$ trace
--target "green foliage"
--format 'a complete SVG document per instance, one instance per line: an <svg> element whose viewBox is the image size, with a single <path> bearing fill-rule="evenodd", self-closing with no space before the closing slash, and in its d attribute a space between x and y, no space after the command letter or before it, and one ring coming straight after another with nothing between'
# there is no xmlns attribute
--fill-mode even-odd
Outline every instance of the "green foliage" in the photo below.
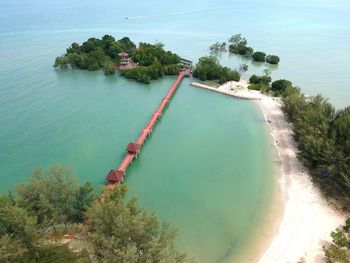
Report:
<svg viewBox="0 0 350 263"><path fill-rule="evenodd" d="M87 208L91 203L93 199L93 190L91 184L88 183L82 186L79 185L69 169L61 166L52 166L46 171L39 169L35 170L32 176L27 183L18 185L17 190L18 194L17 201L20 206L26 208L30 215L37 217L39 224L53 225L57 224L78 223L83 221L85 212Z"/></svg>
<svg viewBox="0 0 350 263"><path fill-rule="evenodd" d="M116 41L115 38L109 35L106 35L101 38L103 39L90 38L86 41L80 46L78 43L74 43L66 50L66 54L60 57L57 57L55 62L54 67L58 67L62 69L70 66L74 68L84 69L92 71L100 69L105 69L105 66L112 63L118 63L119 59L118 54L123 51L131 54L135 51L136 47L134 43L128 38L123 38ZM108 74L112 74L111 67L108 67L109 70L107 70Z"/></svg>
<svg viewBox="0 0 350 263"><path fill-rule="evenodd" d="M248 65L246 64L241 64L239 67L239 71L242 72L246 72L248 69Z"/></svg>
<svg viewBox="0 0 350 263"><path fill-rule="evenodd" d="M240 76L239 72L230 69L226 67L222 67L219 63L216 57L212 56L207 56L199 59L199 61L196 65L195 69L193 73L193 76L200 79L201 80L214 80L218 79L220 83L222 83L233 80L235 81L239 81L240 80Z"/></svg>
<svg viewBox="0 0 350 263"><path fill-rule="evenodd" d="M0 236L0 262L7 263L18 262L21 257L28 251L23 245L20 241L13 239L9 234L5 234Z"/></svg>
<svg viewBox="0 0 350 263"><path fill-rule="evenodd" d="M226 42L221 42L223 43L218 42L214 43L214 44L210 46L210 51L215 52L222 51L226 51Z"/></svg>
<svg viewBox="0 0 350 263"><path fill-rule="evenodd" d="M247 46L247 40L240 35L242 34L237 34L232 36L231 36L229 40L230 45L229 46L229 52L232 53L242 55L247 57L251 57L254 61L261 62L265 62L265 61L270 64L278 64L280 60L278 56L274 55L270 55L266 56L266 53L258 51L254 52L253 48ZM215 51L219 49L220 47L220 43L216 42L218 43L213 44L210 49Z"/></svg>
<svg viewBox="0 0 350 263"><path fill-rule="evenodd" d="M350 231L350 218L348 218L345 223L345 226L343 228L346 233L349 233Z"/></svg>
<svg viewBox="0 0 350 263"><path fill-rule="evenodd" d="M135 44L127 37L117 40L113 37L109 35L105 35L101 39L91 38L84 42L81 46L77 43L73 43L67 50L65 55L56 58L54 66L55 67L63 69L69 67L93 71L101 69L103 70L105 75L110 75L115 74L116 66L120 61L118 54L122 52L128 53L134 61L138 63L140 67L126 70L120 73L125 77L142 82L149 83L151 80L160 78L165 75L173 75L178 74L180 68L179 64L180 60L179 56L169 51L164 51L164 45L160 43L152 44L144 43L140 43L138 49Z"/></svg>
<svg viewBox="0 0 350 263"><path fill-rule="evenodd" d="M337 247L342 248L347 247L349 244L346 235L341 230L337 229L336 230L331 232L332 241Z"/></svg>
<svg viewBox="0 0 350 263"><path fill-rule="evenodd" d="M57 67L55 68L60 67L62 69L63 69L67 68L69 63L70 63L69 58L66 56L60 56L62 57L57 57L55 61L54 67Z"/></svg>
<svg viewBox="0 0 350 263"><path fill-rule="evenodd" d="M23 258L18 258L16 262L19 263L34 263L36 262L45 263L91 263L88 253L84 250L80 252L73 252L68 249L67 245L43 245L38 248L35 257L30 254L24 254Z"/></svg>
<svg viewBox="0 0 350 263"><path fill-rule="evenodd" d="M37 218L34 216L30 216L26 209L16 206L10 205L5 202L1 202L0 211L0 231L1 235L9 235L13 239L17 241L21 241L23 247L29 250L33 250L38 228L37 223Z"/></svg>
<svg viewBox="0 0 350 263"><path fill-rule="evenodd" d="M123 37L122 39L118 40L118 44L119 42L123 51L129 53L129 54L133 54L136 49L136 45L127 37Z"/></svg>
<svg viewBox="0 0 350 263"><path fill-rule="evenodd" d="M278 56L274 55L268 55L266 58L266 62L270 64L278 64L280 60L280 58Z"/></svg>
<svg viewBox="0 0 350 263"><path fill-rule="evenodd" d="M271 77L267 75L260 76L254 75L252 75L249 80L250 85L249 83L248 89L255 90L259 90L263 92L268 92L270 89Z"/></svg>
<svg viewBox="0 0 350 263"><path fill-rule="evenodd" d="M270 85L271 81L272 81L271 77L266 75L259 76L254 74L255 75L253 75L249 78L249 82L253 84L259 84L261 83L266 85Z"/></svg>
<svg viewBox="0 0 350 263"><path fill-rule="evenodd" d="M176 232L169 223L160 224L155 215L137 207L137 200L132 197L129 201L125 201L125 197L127 189L125 185L118 185L113 191L105 189L103 191L104 202L96 201L89 210L87 214L91 224L92 233L91 234L91 240L95 248L96 255L98 259L104 262L141 262L139 263L148 262L190 262L185 254L176 249L174 243Z"/></svg>
<svg viewBox="0 0 350 263"><path fill-rule="evenodd" d="M174 64L170 65L164 65L163 67L164 73L164 75L177 75L179 73L180 69L180 65L178 64Z"/></svg>
<svg viewBox="0 0 350 263"><path fill-rule="evenodd" d="M327 259L330 263L348 263L350 259L350 254L348 250L340 248L333 244L332 244L326 249L325 250L325 255Z"/></svg>
<svg viewBox="0 0 350 263"><path fill-rule="evenodd" d="M136 62L138 62L140 66L149 66L153 64L157 61L158 61L163 65L169 65L178 64L180 61L180 57L177 55L169 51L165 51L163 48L163 45L159 43L154 45L146 43L140 43L139 47L134 53L132 57L132 59Z"/></svg>
<svg viewBox="0 0 350 263"><path fill-rule="evenodd" d="M253 61L260 62L265 62L266 53L258 51L257 51L253 53L252 56Z"/></svg>
<svg viewBox="0 0 350 263"><path fill-rule="evenodd" d="M336 229L336 231L331 232L330 236L332 237L332 244L327 247L324 247L325 255L328 261L328 262L332 263L341 262L350 262L350 252L349 245L348 228L350 223L350 219L348 219L345 226L342 228L346 230L346 233L345 233L339 229Z"/></svg>
<svg viewBox="0 0 350 263"><path fill-rule="evenodd" d="M115 72L115 67L112 62L105 62L103 66L103 70L105 75L114 75L116 71Z"/></svg>
<svg viewBox="0 0 350 263"><path fill-rule="evenodd" d="M325 194L334 198L340 202L344 209L350 210L350 160L349 156L350 118L350 112L349 108L336 111L332 105L325 99L319 95L311 99L306 99L300 92L298 88L287 86L283 94L283 109L289 121L292 122L294 134L300 153L299 158L310 171L316 182L318 182Z"/></svg>
<svg viewBox="0 0 350 263"><path fill-rule="evenodd" d="M73 222L89 222L87 226L90 230L89 235L90 239L86 239L95 251L100 262L165 262L174 262L178 263L190 261L186 255L175 248L174 240L176 236L176 232L168 222L161 224L155 215L137 207L137 202L134 197L125 202L127 189L127 185L119 185L113 190L103 189L103 202L97 195L92 196L92 188L90 184L79 185L66 167L54 166L46 171L36 170L28 182L18 186L16 195L11 192L7 192L0 196L0 262L32 263L36 262L59 263L86 263L91 261L85 251L78 253L71 252L67 247L54 242L59 235L51 235L50 228L62 223Z"/></svg>
<svg viewBox="0 0 350 263"><path fill-rule="evenodd" d="M253 49L252 48L247 46L247 40L244 38L242 38L241 34L235 34L237 35L233 35L229 40L229 43L231 43L229 46L229 52L236 54L243 55L249 57L253 53Z"/></svg>
<svg viewBox="0 0 350 263"><path fill-rule="evenodd" d="M273 92L274 90L275 95L278 96L282 95L286 90L288 87L292 87L292 83L290 81L283 79L279 79L281 80L277 80L273 82L272 81L271 88Z"/></svg>
<svg viewBox="0 0 350 263"><path fill-rule="evenodd" d="M165 72L164 68L158 61L150 66L140 66L135 68L123 70L122 69L121 74L127 78L132 79L134 79L140 82L148 83L152 80L158 79L164 76ZM167 65L167 72L171 72L169 71L174 70L178 67L176 63L176 65Z"/></svg>

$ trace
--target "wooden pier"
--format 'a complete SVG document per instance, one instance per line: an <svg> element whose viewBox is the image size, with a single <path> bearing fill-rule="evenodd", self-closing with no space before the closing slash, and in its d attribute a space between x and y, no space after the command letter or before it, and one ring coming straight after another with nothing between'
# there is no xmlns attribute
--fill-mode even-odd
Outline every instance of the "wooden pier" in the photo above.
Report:
<svg viewBox="0 0 350 263"><path fill-rule="evenodd" d="M164 110L167 104L169 104L172 97L184 77L189 77L191 74L191 68L187 67L180 71L177 78L169 90L152 116L148 123L141 132L139 136L136 141L128 144L126 150L127 154L120 164L117 170L113 169L108 173L106 178L108 181L108 188L113 189L117 183L118 184L123 182L126 170L132 162L140 153L141 148L145 141L147 137L151 134L155 124L156 124L157 120L161 118Z"/></svg>

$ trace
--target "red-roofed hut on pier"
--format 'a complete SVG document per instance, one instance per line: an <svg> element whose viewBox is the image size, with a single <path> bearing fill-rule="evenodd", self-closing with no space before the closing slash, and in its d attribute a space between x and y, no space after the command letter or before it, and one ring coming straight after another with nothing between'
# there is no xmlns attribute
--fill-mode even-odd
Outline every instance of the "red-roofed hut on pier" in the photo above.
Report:
<svg viewBox="0 0 350 263"><path fill-rule="evenodd" d="M137 155L139 153L140 147L137 143L129 143L126 149L126 151L130 154Z"/></svg>
<svg viewBox="0 0 350 263"><path fill-rule="evenodd" d="M118 183L122 183L123 181L123 177L124 173L121 171L112 169L108 174L106 178L109 182L109 183L113 184Z"/></svg>

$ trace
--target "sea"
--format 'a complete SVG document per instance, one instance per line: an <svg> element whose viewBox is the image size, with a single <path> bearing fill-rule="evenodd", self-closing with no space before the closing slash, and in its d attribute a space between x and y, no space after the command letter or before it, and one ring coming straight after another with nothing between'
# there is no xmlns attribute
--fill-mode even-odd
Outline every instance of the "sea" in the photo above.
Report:
<svg viewBox="0 0 350 263"><path fill-rule="evenodd" d="M350 59L350 2L343 0L313 0L305 1L249 0L245 1L225 0L164 1L70 0L55 1L49 0L0 0L0 191L6 191L27 180L33 169L57 164L71 166L81 183L92 182L98 190L110 168L116 168L124 156L126 144L134 141L173 82L176 77L168 77L146 84L124 79L118 75L105 77L103 73L74 70L56 70L52 66L56 57L65 53L65 49L73 42L81 43L88 38L109 34L117 38L128 36L135 42L162 42L167 49L195 62L202 56L210 54L209 46L218 41L226 41L231 35L240 33L254 49L279 56L282 60L278 66L270 66L225 53L219 54L218 58L223 65L237 69L241 63L250 66L244 77L270 70L273 79L287 78L309 95L322 94L339 109L350 104ZM141 206L157 214L161 220L169 220L178 230L177 245L201 262L248 262L257 253L258 245L254 245L270 227L265 222L274 215L274 205L278 191L279 163L263 114L254 102L244 101L189 86L196 79L188 78L181 83L166 111L142 149L142 153L127 171L125 180L129 188L129 195L137 197Z"/></svg>

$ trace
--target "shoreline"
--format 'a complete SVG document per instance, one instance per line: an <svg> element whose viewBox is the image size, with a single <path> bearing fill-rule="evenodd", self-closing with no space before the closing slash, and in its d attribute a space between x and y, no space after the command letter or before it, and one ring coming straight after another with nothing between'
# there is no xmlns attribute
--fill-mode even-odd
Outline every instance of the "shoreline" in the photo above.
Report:
<svg viewBox="0 0 350 263"><path fill-rule="evenodd" d="M340 213L330 206L317 187L313 185L311 177L308 173L306 168L301 164L297 157L298 150L294 139L291 124L287 122L281 108L281 104L278 98L274 98L263 94L263 99L256 101L265 117L270 133L274 141L275 148L281 161L281 173L279 182L284 200L284 210L280 224L277 231L273 234L273 238L268 247L262 255L258 262L266 263L277 262L296 262L302 258L307 262L320 263L326 262L324 257L324 253L322 247L331 241L330 233L345 222L345 216Z"/></svg>
<svg viewBox="0 0 350 263"><path fill-rule="evenodd" d="M302 258L308 263L326 263L322 247L331 241L330 233L345 222L346 217L331 206L322 195L317 187L313 185L312 179L307 170L300 162L297 157L298 150L293 137L292 126L287 121L282 111L280 99L265 95L257 91L251 91L247 89L248 83L245 79L238 82L232 81L217 87L212 87L197 83L191 85L238 98L254 100L262 112L274 143L274 147L279 159L279 176L277 185L278 189L271 209L272 213L266 217L264 228L259 232L257 251L251 255L250 262L273 263L295 263Z"/></svg>

